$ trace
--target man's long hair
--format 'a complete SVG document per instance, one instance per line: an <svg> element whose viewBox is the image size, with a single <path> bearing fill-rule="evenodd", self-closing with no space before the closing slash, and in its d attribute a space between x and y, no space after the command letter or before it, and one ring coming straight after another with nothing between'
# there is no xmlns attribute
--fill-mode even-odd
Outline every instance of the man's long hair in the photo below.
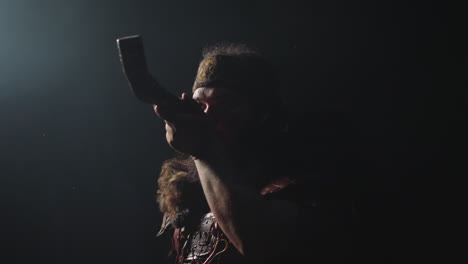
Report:
<svg viewBox="0 0 468 264"><path fill-rule="evenodd" d="M193 159L187 155L183 154L179 154L175 157L165 161L162 166L158 181L158 187L156 198L160 211L166 215L171 223L176 227L182 225L188 213L191 213L195 211L208 211L208 206L206 201L204 198L203 191L200 184L196 168Z"/></svg>

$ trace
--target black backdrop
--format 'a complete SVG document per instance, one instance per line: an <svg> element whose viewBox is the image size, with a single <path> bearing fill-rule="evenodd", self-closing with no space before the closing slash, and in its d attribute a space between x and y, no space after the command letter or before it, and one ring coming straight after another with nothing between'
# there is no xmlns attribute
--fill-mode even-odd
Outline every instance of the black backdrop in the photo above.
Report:
<svg viewBox="0 0 468 264"><path fill-rule="evenodd" d="M434 47L445 43L434 38L434 31L443 32L443 20L433 20L438 15L429 3L417 4L383 1L302 1L162 1L124 0L102 1L0 1L0 188L2 257L14 263L159 263L167 252L169 242L155 238L161 217L154 199L157 177L161 163L173 154L164 141L164 125L153 113L151 107L136 100L127 86L118 61L115 38L137 34L144 36L148 61L153 74L176 94L190 88L203 45L221 41L243 42L259 49L272 59L280 70L283 84L282 95L292 114L297 151L312 150L315 156L300 155L301 159L312 160L316 156L332 157L322 171L349 168L355 204L362 216L361 237L370 240L367 258L382 262L402 263L418 256L412 245L420 243L419 205L414 198L420 186L420 179L441 170L437 154L443 147L440 142L441 126L448 112L453 120L460 118L456 110L435 92L432 62L443 53L434 53Z"/></svg>

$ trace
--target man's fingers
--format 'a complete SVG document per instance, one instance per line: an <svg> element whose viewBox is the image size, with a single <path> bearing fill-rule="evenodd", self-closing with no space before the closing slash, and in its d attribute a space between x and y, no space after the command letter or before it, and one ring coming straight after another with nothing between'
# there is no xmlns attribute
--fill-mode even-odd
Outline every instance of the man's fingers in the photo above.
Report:
<svg viewBox="0 0 468 264"><path fill-rule="evenodd" d="M157 105L153 105L153 108L155 112L157 115L158 116L161 118L165 120L165 113L163 109L159 106Z"/></svg>
<svg viewBox="0 0 468 264"><path fill-rule="evenodd" d="M157 115L164 120L168 120L172 121L173 120L175 115L174 114L171 110L166 107L162 107L159 105L153 105L154 110Z"/></svg>
<svg viewBox="0 0 468 264"><path fill-rule="evenodd" d="M165 127L166 131L173 133L175 130L175 128L173 124L167 121L165 121Z"/></svg>
<svg viewBox="0 0 468 264"><path fill-rule="evenodd" d="M158 109L158 105L153 105L154 113L155 111L156 115L158 115L160 118L160 114Z"/></svg>

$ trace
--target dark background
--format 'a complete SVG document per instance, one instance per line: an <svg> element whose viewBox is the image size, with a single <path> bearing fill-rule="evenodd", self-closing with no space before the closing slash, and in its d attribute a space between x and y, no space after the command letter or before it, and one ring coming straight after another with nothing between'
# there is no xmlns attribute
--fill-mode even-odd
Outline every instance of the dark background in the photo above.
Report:
<svg viewBox="0 0 468 264"><path fill-rule="evenodd" d="M154 197L161 162L173 156L165 141L163 123L154 114L150 106L137 101L128 87L118 60L115 38L138 34L143 36L151 72L175 94L191 88L203 47L210 42L229 41L246 43L264 52L278 67L283 84L282 95L291 112L296 151L291 153L324 173L348 173L351 180L352 200L360 216L360 223L356 229L356 241L366 241L355 252L366 252L361 258L380 263L408 263L421 257L417 248L427 235L423 227L428 219L419 216L424 204L436 202L436 198L418 202L419 192L432 175L448 170L440 163L450 120L461 121L462 117L453 96L447 97L448 92L437 92L434 85L441 81L451 87L459 85L451 79L438 78L433 72L448 65L433 63L449 57L448 19L443 10L432 7L430 2L419 3L380 1L285 1L154 1L132 0L94 1L0 1L0 188L2 257L13 263L159 263L167 253L169 241L155 238L161 219ZM314 165L314 157L327 160ZM309 151L302 156L297 151Z"/></svg>

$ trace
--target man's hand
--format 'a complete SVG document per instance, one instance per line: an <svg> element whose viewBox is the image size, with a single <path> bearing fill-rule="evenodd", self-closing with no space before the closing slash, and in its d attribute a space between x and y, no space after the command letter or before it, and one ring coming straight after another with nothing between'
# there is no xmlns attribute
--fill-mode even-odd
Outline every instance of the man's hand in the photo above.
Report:
<svg viewBox="0 0 468 264"><path fill-rule="evenodd" d="M153 105L155 113L162 119L165 121L166 139L170 146L177 151L194 156L198 156L208 146L209 146L215 134L213 124L206 114L204 114L200 107L200 112L196 113L183 113L179 112L172 107L167 105ZM196 101L189 97L187 93L183 93L181 99L184 104L197 104Z"/></svg>

